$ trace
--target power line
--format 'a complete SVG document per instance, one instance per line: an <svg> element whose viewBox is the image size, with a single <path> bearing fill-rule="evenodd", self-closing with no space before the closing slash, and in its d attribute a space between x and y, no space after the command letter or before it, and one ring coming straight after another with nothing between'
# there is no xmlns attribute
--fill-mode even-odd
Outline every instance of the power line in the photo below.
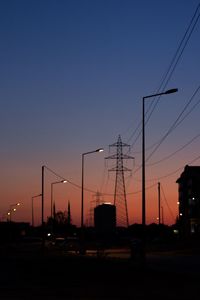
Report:
<svg viewBox="0 0 200 300"><path fill-rule="evenodd" d="M185 49L189 41L194 30L199 19L200 15L198 12L200 7L200 3L199 3L185 32L172 59L168 68L166 72L161 81L161 83L157 91L158 92L165 89L170 80ZM146 113L145 114L145 121L146 119L145 125L147 124L152 114L156 107L160 97L157 97L155 101L153 100L150 105ZM131 136L128 141L131 139L141 126L142 122L140 121L136 128ZM132 147L134 146L141 134L141 130L140 130L131 146Z"/></svg>
<svg viewBox="0 0 200 300"><path fill-rule="evenodd" d="M179 115L165 134L156 145L156 146L146 159L145 161L147 162L153 155L164 141L172 131L176 129L194 109L200 103L200 99L196 102L188 112L184 115L184 113L189 106L192 102L198 92L199 92L200 88L200 84L193 94L189 100L185 105L183 109ZM138 172L141 168L141 164L135 171L134 173Z"/></svg>
<svg viewBox="0 0 200 300"><path fill-rule="evenodd" d="M178 62L179 62L188 43L196 26L197 23L200 15L199 13L200 3L199 3L185 32L172 59L170 64L166 72L161 81L161 83L158 89L159 92L163 88L165 88L169 82L177 66ZM181 113L167 132L161 140L150 147L148 149L153 148L151 147L156 146L150 155L147 159L148 160L155 152L170 133L179 125L183 122L183 121L191 112L198 104L197 102L188 113L178 122L178 121L186 109L187 108L198 91L198 88L190 100L184 108ZM158 97L155 104L155 101L151 102L152 104L149 108L145 114L149 116L146 119L146 124L147 124L159 100L159 98ZM141 125L141 121L132 134L128 141L137 133ZM133 146L141 135L141 130L137 135L135 140L130 147L134 147ZM174 153L168 156L170 156L170 157L174 155L179 151L181 151L181 149L180 149ZM140 165L140 167L136 169L135 174L141 167ZM151 108L154 102L154 105L152 110ZM183 148L186 147L185 145Z"/></svg>
<svg viewBox="0 0 200 300"><path fill-rule="evenodd" d="M45 165L44 166L44 167L57 177L63 180L65 180L65 178L60 175Z"/></svg>
<svg viewBox="0 0 200 300"><path fill-rule="evenodd" d="M171 157L175 155L179 152L181 151L188 146L198 138L200 137L200 134L199 134L194 137L188 142L175 151L161 159L155 162L148 164L147 165L147 166L151 166L161 163L166 160L170 159Z"/></svg>
<svg viewBox="0 0 200 300"><path fill-rule="evenodd" d="M160 91L163 84L163 90L165 89L171 78L180 59L185 49L194 30L199 18L200 14L196 17L198 10L199 10L200 5L199 3L194 14L184 35L173 58L167 71L165 76L164 77L159 89L157 90ZM153 107L152 111L151 111L147 120L147 123L156 107L158 103L159 99L160 98L157 98ZM180 50L183 43L184 43L183 47L179 55L178 54L179 50ZM194 24L193 25L192 24L194 20L195 20ZM190 28L191 26L193 27L191 29L190 31ZM170 73L170 71L171 67L172 69ZM188 35L188 37L187 38L187 33ZM188 34L188 31L190 33ZM195 16L196 18L196 21L195 18ZM166 78L166 83L165 81ZM185 39L185 43L184 41ZM167 75L169 74L169 76ZM168 76L168 79L167 77ZM153 105L153 102L152 103Z"/></svg>
<svg viewBox="0 0 200 300"><path fill-rule="evenodd" d="M157 186L157 182L160 180L171 176L173 175L184 168L184 166L182 166L177 169L171 172L166 175L162 176L158 178L151 179L146 181L156 181L156 183L153 184L147 187L146 186L146 190L150 189L156 186ZM68 182L66 183L68 183L74 186L79 189L81 189L81 186L64 177L60 176L60 175L49 168L45 166L47 169L57 176ZM186 163L187 164L189 165L200 159L200 155L198 156L192 160ZM138 190L138 191L127 193L127 195L130 195L137 194L141 193L141 190ZM103 193L102 191L101 195L104 196L112 196L113 198L114 194L112 193ZM92 193L96 193L96 191L86 188L83 189L86 191Z"/></svg>
<svg viewBox="0 0 200 300"><path fill-rule="evenodd" d="M192 106L188 112L184 115L183 115L184 113L193 100L196 95L200 89L200 84L197 89L195 91L192 96L186 104L182 111L172 125L165 134L160 140L149 147L148 149L150 149L154 146L156 146L149 156L148 156L146 160L147 162L150 158L156 151L159 147L164 141L170 133L176 129L189 115L200 103L200 99ZM195 140L195 139L200 136L198 134L197 136L193 138L187 143L179 149L171 154L169 154L166 158L162 159L155 163L149 164L147 165L154 165L163 161L169 158L175 154L183 149ZM141 167L140 165L136 171L138 171ZM182 114L183 116L181 119ZM141 152L136 152L139 153Z"/></svg>
<svg viewBox="0 0 200 300"><path fill-rule="evenodd" d="M161 176L160 177L147 180L145 181L158 181L165 178L169 177L175 174L179 171L183 169L185 167L183 166L180 167L173 171L165 175ZM185 165L187 164L188 165L189 165L200 159L200 155L198 156L189 162L188 161Z"/></svg>
<svg viewBox="0 0 200 300"><path fill-rule="evenodd" d="M195 91L192 96L186 104L181 112L177 118L161 139L160 141L156 146L149 156L147 157L146 161L148 161L157 150L167 137L175 128L183 122L183 121L192 111L200 102L200 98L198 101L195 105L194 104L192 108L181 120L181 117L184 113L193 100L196 95L199 92L200 88L200 84L197 89Z"/></svg>

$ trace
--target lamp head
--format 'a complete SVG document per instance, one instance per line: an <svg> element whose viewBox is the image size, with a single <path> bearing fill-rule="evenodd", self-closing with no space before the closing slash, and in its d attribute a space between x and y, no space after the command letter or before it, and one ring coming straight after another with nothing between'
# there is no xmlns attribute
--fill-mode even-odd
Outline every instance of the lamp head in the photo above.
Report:
<svg viewBox="0 0 200 300"><path fill-rule="evenodd" d="M95 151L97 152L103 152L105 150L102 148L100 148Z"/></svg>
<svg viewBox="0 0 200 300"><path fill-rule="evenodd" d="M165 92L165 94L169 94L177 92L179 90L176 88L172 89L170 89Z"/></svg>

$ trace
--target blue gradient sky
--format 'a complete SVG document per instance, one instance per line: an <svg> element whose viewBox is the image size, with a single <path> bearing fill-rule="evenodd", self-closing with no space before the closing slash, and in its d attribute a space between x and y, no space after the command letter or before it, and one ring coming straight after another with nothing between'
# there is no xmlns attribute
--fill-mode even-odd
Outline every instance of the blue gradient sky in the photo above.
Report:
<svg viewBox="0 0 200 300"><path fill-rule="evenodd" d="M81 181L81 154L103 146L106 152L88 156L85 165L85 186L91 190L109 194L114 193L114 176L108 173L103 158L108 155L108 145L115 142L120 133L122 140L132 145L135 139L132 135L141 119L141 101L142 97L156 92L163 76L193 15L198 4L198 0L160 0L145 1L127 0L39 0L1 0L0 5L0 35L1 39L0 54L0 134L1 138L0 155L1 170L0 175L0 215L4 215L11 204L18 202L24 203L14 216L16 221L31 221L31 197L41 192L41 166L44 164L62 176L79 185ZM199 21L166 88L179 87L179 93L166 96L160 100L149 122L146 130L147 148L158 141L174 121L199 84L200 58L200 26ZM157 191L156 182L161 181L168 204L163 200L164 213L166 223L173 223L177 212L177 186L175 182L184 167L199 155L200 139L196 138L193 143L167 161L147 168L147 186L156 185L147 191L147 218L150 223L156 221L157 213ZM199 105L168 138L151 158L148 163L155 162L180 148L200 132L198 119L200 110ZM132 177L126 179L130 222L141 222L141 192L141 176L140 171L134 172L141 163L141 137L130 150L135 159ZM71 185L56 186L55 194L58 209L64 209L70 199L73 222L79 225L80 217L80 190ZM45 215L49 215L50 183L59 179L47 171L45 181ZM85 192L86 215L90 205L90 201L94 199L93 194ZM36 204L36 218L40 221L40 204L38 198ZM162 178L178 168L182 168L175 174ZM105 195L104 200L114 201L111 196ZM173 212L174 217L169 213L168 205ZM196 160L192 165L198 165L200 160Z"/></svg>

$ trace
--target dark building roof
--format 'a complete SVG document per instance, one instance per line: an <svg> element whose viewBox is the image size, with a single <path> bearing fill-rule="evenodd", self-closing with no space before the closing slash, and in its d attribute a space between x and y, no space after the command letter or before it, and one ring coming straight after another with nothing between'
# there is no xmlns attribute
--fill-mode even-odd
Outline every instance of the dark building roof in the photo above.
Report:
<svg viewBox="0 0 200 300"><path fill-rule="evenodd" d="M105 203L98 205L94 210L94 221L96 229L100 231L113 231L116 225L116 206L109 203Z"/></svg>
<svg viewBox="0 0 200 300"><path fill-rule="evenodd" d="M176 183L180 183L185 180L191 177L200 177L200 166L190 166L186 165L183 172L182 172L180 176L176 181Z"/></svg>

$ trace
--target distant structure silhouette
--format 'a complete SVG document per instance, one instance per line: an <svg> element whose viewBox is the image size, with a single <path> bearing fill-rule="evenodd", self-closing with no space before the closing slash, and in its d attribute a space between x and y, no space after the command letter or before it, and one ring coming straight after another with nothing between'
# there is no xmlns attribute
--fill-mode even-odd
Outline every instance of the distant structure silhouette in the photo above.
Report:
<svg viewBox="0 0 200 300"><path fill-rule="evenodd" d="M53 217L55 221L56 218L56 207L54 202L53 207Z"/></svg>
<svg viewBox="0 0 200 300"><path fill-rule="evenodd" d="M116 148L116 153L113 155L107 157L104 159L112 159L116 160L116 166L108 171L115 171L116 173L115 185L114 200L114 205L116 208L116 214L117 226L128 227L129 225L128 212L126 194L125 186L124 173L126 171L131 171L130 169L126 168L123 164L123 160L126 159L133 159L135 158L126 154L123 154L123 148L128 146L130 150L130 146L122 142L120 134L116 143L110 145L109 148L114 147Z"/></svg>
<svg viewBox="0 0 200 300"><path fill-rule="evenodd" d="M67 224L70 225L71 225L72 220L71 217L71 212L70 201L68 201L68 205L67 218Z"/></svg>
<svg viewBox="0 0 200 300"><path fill-rule="evenodd" d="M180 228L181 234L185 237L192 235L200 235L200 178L200 166L190 166L186 165L183 171L180 176L176 182L179 186L178 192L179 190L178 211L179 215L178 216L178 221Z"/></svg>
<svg viewBox="0 0 200 300"><path fill-rule="evenodd" d="M93 225L94 227L94 211L95 207L96 207L102 203L103 203L103 195L98 191L93 195L93 199L94 200L90 201L90 205L87 221L87 225L92 227Z"/></svg>
<svg viewBox="0 0 200 300"><path fill-rule="evenodd" d="M94 223L97 235L97 237L105 238L109 238L109 239L113 237L115 233L116 225L116 207L110 203L106 202L96 206L94 209Z"/></svg>

